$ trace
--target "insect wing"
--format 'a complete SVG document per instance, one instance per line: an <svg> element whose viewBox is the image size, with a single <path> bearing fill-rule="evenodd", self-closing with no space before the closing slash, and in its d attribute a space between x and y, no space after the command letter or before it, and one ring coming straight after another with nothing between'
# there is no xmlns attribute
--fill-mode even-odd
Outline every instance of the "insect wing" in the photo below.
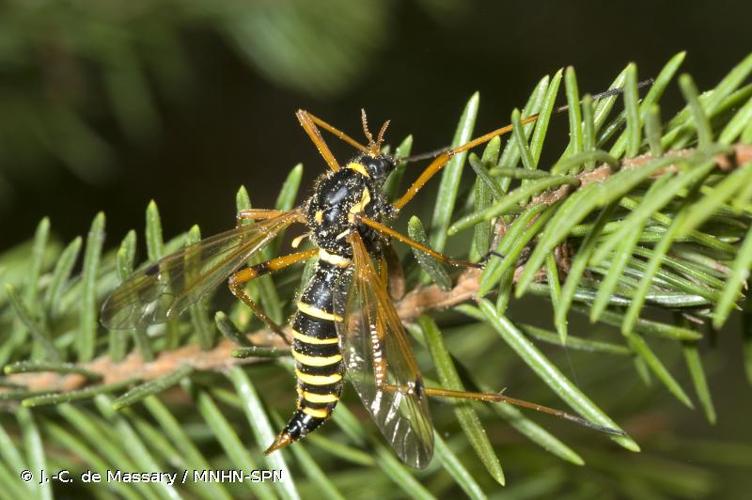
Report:
<svg viewBox="0 0 752 500"><path fill-rule="evenodd" d="M101 321L104 326L114 330L145 327L152 324L161 323L183 311L221 283L232 273L269 242L280 232L297 219L298 212L288 212L274 218L243 226L201 240L138 270L118 287L106 300L102 307Z"/></svg>
<svg viewBox="0 0 752 500"><path fill-rule="evenodd" d="M404 463L416 468L425 468L433 455L433 428L422 378L403 327L382 279L377 272L359 235L354 234L351 238L354 253L353 266L349 272L347 283L341 282L335 292L335 311L344 318L337 325L347 376L384 436Z"/></svg>

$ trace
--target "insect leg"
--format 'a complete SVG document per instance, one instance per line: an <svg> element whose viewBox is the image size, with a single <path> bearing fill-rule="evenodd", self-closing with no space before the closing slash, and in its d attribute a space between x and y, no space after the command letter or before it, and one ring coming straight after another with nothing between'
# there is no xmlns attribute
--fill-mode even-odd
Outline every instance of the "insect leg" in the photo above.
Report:
<svg viewBox="0 0 752 500"><path fill-rule="evenodd" d="M495 137L503 135L512 131L513 125L507 125L487 133L468 142L440 153L424 170L420 175L407 190L404 195L393 204L397 209L401 209L424 187L426 183L446 165L452 157L489 141ZM535 114L521 120L522 125L534 122L538 119L539 114Z"/></svg>
<svg viewBox="0 0 752 500"><path fill-rule="evenodd" d="M231 291L235 296L246 304L256 315L261 320L287 343L290 343L279 325L272 321L259 305L255 303L251 297L247 294L244 288L245 284L258 277L287 267L297 262L311 258L318 254L318 248L303 251L279 257L243 269L231 275L228 281L228 285Z"/></svg>
<svg viewBox="0 0 752 500"><path fill-rule="evenodd" d="M363 152L369 152L368 148L333 126L314 115L304 110L298 110L298 119L301 120L300 114L306 115L309 120L332 134L339 139L346 143Z"/></svg>
<svg viewBox="0 0 752 500"><path fill-rule="evenodd" d="M422 154L403 159L409 161L414 161L428 157L434 159L400 199L394 205L399 209L408 203L433 176L444 167L451 157L459 153L466 151L489 141L495 137L503 135L512 131L512 125L506 125L483 135L457 147L448 149L442 149L426 154ZM624 88L615 88L593 95L593 99L599 99L619 94L624 92ZM534 114L521 120L522 125L533 123L539 118L539 114ZM651 78L638 83L637 87L640 88L652 85L655 81ZM564 105L553 110L554 114L569 110L569 105Z"/></svg>
<svg viewBox="0 0 752 500"><path fill-rule="evenodd" d="M362 151L367 151L367 148L337 129L315 116L301 109L296 112L296 116L304 129L316 147L319 153L324 159L332 171L338 171L340 167L336 159L326 143L319 130L317 124L342 140L354 146Z"/></svg>
<svg viewBox="0 0 752 500"><path fill-rule="evenodd" d="M443 388L426 388L422 389L426 395L430 397L480 401L496 403L504 402L516 406L534 410L543 413L565 419L585 427L591 428L608 434L625 436L626 435L623 431L593 423L581 417L563 411L527 401L514 398L498 393L472 392L447 389Z"/></svg>
<svg viewBox="0 0 752 500"><path fill-rule="evenodd" d="M384 235L392 238L429 255L435 259L446 264L458 267L473 267L480 268L482 265L463 260L451 258L432 249L416 241L377 221L365 217L359 216L358 220L371 228Z"/></svg>
<svg viewBox="0 0 752 500"><path fill-rule="evenodd" d="M237 212L236 218L238 226L242 221L253 221L269 219L283 215L286 211L267 209L244 209Z"/></svg>

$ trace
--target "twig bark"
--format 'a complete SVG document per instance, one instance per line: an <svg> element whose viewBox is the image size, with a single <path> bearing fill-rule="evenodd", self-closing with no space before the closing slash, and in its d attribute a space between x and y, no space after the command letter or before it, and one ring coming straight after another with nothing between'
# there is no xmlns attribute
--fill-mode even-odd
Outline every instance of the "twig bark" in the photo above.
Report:
<svg viewBox="0 0 752 500"><path fill-rule="evenodd" d="M196 345L188 345L171 351L163 352L153 361L147 363L136 350L119 363L114 362L107 356L102 356L81 366L86 369L101 375L103 384L109 384L133 378L148 381L170 373L182 365L187 364L198 370L224 370L236 365L260 362L269 358L234 358L231 353L237 346L224 338L211 350L203 351ZM452 289L445 291L435 285L421 287L412 291L396 304L397 311L403 322L411 322L426 311L449 308L474 298L479 286L480 270L471 269L462 273ZM69 391L79 389L87 383L87 379L77 374L63 375L52 373L24 373L7 376L9 382L20 384L33 391ZM736 145L729 156L721 155L716 158L719 169L727 170L752 161L752 145ZM266 328L248 334L248 339L255 345L286 349L287 347L277 335ZM594 182L602 182L613 173L612 168L605 164L579 175L581 186ZM542 194L531 202L550 204L559 200L577 187L567 185L557 190ZM649 154L623 161L621 168L638 168L653 159ZM666 153L675 154L678 158L691 154L694 150L682 150ZM660 174L670 171L675 166L669 165Z"/></svg>
<svg viewBox="0 0 752 500"><path fill-rule="evenodd" d="M160 353L154 361L145 362L138 351L134 351L119 363L113 362L109 355L101 356L90 362L82 365L83 368L101 375L103 384L109 384L135 378L145 382L170 373L179 367L187 364L198 370L207 370L221 371L236 365L254 363L267 360L269 358L234 358L231 352L239 346L226 339L222 339L213 349L204 351L194 344L184 346L177 349ZM396 304L399 317L406 322L411 322L427 310L449 308L472 298L478 288L479 270L471 269L461 273L454 288L445 292L435 285L423 287L412 291ZM45 390L65 392L79 389L87 383L87 379L77 374L63 375L55 373L20 373L7 376L8 381L23 386L32 391L41 391ZM287 347L278 336L268 329L262 329L249 334L248 339L255 345L286 349Z"/></svg>

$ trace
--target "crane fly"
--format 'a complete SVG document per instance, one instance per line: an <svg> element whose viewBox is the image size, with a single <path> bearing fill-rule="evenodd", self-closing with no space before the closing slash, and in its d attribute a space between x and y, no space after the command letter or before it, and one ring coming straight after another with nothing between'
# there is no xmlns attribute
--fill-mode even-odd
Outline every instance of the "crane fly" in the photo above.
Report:
<svg viewBox="0 0 752 500"><path fill-rule="evenodd" d="M510 403L561 417L601 431L621 434L568 413L495 393L481 393L426 387L404 328L389 295L387 284L387 254L394 239L456 268L479 265L451 258L397 232L388 225L425 185L455 155L511 131L511 126L499 128L457 147L438 151L416 181L392 204L383 192L383 184L396 166L397 159L380 151L388 120L373 139L363 111L362 124L368 145L362 144L307 111L299 110L296 116L329 168L316 180L312 195L300 206L290 211L251 209L238 212L238 220L255 222L202 240L145 267L128 278L105 300L101 316L103 325L111 329L143 328L175 317L229 277L229 290L290 345L295 364L297 403L292 417L265 452L270 453L301 439L327 421L339 400L346 375L386 440L405 463L416 468L425 468L433 455L433 430L428 403L428 397L450 398ZM245 291L245 285L255 278L310 259L316 259L312 276L302 291L290 320L292 342ZM313 247L246 267L242 267L280 233L292 224L304 224ZM358 154L343 166L336 160L320 132L326 130L358 150ZM537 114L523 119L523 124L537 120Z"/></svg>

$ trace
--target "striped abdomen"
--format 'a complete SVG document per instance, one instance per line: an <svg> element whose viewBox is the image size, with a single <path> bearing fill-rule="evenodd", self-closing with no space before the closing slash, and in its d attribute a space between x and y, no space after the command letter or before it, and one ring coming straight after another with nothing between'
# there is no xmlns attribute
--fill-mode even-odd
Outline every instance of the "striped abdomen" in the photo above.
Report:
<svg viewBox="0 0 752 500"><path fill-rule="evenodd" d="M287 445L303 437L317 428L327 420L339 400L343 382L343 365L335 323L342 320L334 313L333 296L336 283L345 272L350 263L349 259L337 256L321 250L315 270L297 305L298 309L291 320L293 334L292 355L296 362L296 372L298 398L296 411L267 453Z"/></svg>

